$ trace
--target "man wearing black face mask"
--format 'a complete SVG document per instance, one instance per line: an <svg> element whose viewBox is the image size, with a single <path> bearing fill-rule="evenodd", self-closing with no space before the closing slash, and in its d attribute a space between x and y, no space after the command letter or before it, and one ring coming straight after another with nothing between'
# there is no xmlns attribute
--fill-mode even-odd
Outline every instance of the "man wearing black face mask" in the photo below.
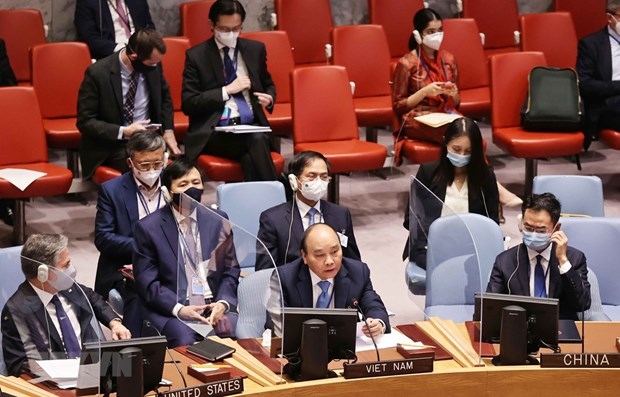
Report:
<svg viewBox="0 0 620 397"><path fill-rule="evenodd" d="M148 130L161 130L165 141L173 155L180 154L173 130L173 110L168 85L163 75L161 60L167 49L160 34L151 28L135 31L129 39L127 47L95 63L87 69L79 91L78 103L77 126L82 135L80 151L83 174L87 178L91 177L98 166L105 165L123 172L128 171L125 153L126 142L133 134Z"/></svg>
<svg viewBox="0 0 620 397"><path fill-rule="evenodd" d="M143 315L159 332L167 337L169 347L189 345L206 337L191 329L185 322L202 323L213 327L216 334L223 337L233 336L236 325L237 288L240 271L234 249L232 232L225 213L206 209L181 196L182 192L199 202L204 189L200 173L196 167L182 156L163 171L162 184L171 194L171 203L139 221L134 231L133 267L136 286L144 308Z"/></svg>
<svg viewBox="0 0 620 397"><path fill-rule="evenodd" d="M577 320L577 313L587 310L591 305L590 286L587 277L588 272L585 255L581 251L568 246L568 239L559 222L561 207L559 202L551 192L526 197L522 207L522 222L520 226L523 236L523 243L499 254L496 258L487 288L487 292L510 294L559 299L560 318Z"/></svg>

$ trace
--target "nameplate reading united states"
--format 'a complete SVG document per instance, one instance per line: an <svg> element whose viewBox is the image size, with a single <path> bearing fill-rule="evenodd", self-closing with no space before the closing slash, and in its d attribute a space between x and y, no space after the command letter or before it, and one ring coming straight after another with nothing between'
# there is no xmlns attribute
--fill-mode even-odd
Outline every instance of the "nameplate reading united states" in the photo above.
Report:
<svg viewBox="0 0 620 397"><path fill-rule="evenodd" d="M168 391L168 392L159 393L159 396L164 397L216 397L232 395L244 392L243 377L237 377L226 380L208 383L192 387Z"/></svg>
<svg viewBox="0 0 620 397"><path fill-rule="evenodd" d="M378 361L364 363L344 364L344 370L343 374L345 378L350 379L356 378L385 376L407 374L433 372L433 357L425 357L423 358L418 358L398 360Z"/></svg>
<svg viewBox="0 0 620 397"><path fill-rule="evenodd" d="M541 367L552 368L620 368L620 353L562 353L560 354L541 354Z"/></svg>

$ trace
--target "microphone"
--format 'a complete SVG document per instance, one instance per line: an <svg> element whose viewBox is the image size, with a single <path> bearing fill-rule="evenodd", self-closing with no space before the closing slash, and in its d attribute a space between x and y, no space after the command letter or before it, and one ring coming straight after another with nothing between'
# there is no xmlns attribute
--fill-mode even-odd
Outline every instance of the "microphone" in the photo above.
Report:
<svg viewBox="0 0 620 397"><path fill-rule="evenodd" d="M379 352L374 336L370 332L370 328L366 317L361 308L357 299L353 298L351 302L351 306L355 308L362 317L362 319L364 322L369 332L370 337L375 349L377 358L377 361L381 361Z"/></svg>
<svg viewBox="0 0 620 397"><path fill-rule="evenodd" d="M168 347L167 346L165 347L166 351L181 377L184 384L184 387L187 388L187 385L186 380L182 372L177 363L177 362L172 355ZM157 328L153 326L149 320L143 320L143 325L149 328L152 328L159 336L163 336Z"/></svg>

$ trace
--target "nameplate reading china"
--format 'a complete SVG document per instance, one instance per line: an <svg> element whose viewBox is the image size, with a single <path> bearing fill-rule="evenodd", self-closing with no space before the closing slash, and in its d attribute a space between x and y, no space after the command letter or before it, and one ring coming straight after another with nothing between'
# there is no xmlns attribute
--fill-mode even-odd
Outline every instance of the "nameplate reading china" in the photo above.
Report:
<svg viewBox="0 0 620 397"><path fill-rule="evenodd" d="M620 368L620 353L561 353L559 354L541 354L541 367L552 368Z"/></svg>
<svg viewBox="0 0 620 397"><path fill-rule="evenodd" d="M243 380L242 376L231 379L204 384L197 386L174 390L166 392L160 393L159 396L164 397L215 397L232 395L241 393L244 391Z"/></svg>
<svg viewBox="0 0 620 397"><path fill-rule="evenodd" d="M364 363L344 364L344 370L343 374L345 378L350 379L368 377L374 377L407 374L433 372L433 357L426 357L424 358L419 358L398 360L376 361Z"/></svg>

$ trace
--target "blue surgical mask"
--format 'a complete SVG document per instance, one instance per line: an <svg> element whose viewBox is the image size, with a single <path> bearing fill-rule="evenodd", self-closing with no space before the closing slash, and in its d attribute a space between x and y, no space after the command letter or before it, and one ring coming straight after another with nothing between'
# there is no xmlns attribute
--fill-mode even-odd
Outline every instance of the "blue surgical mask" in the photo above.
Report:
<svg viewBox="0 0 620 397"><path fill-rule="evenodd" d="M550 245L551 241L551 234L531 232L523 231L522 233L523 243L529 248L538 252L539 252L545 249Z"/></svg>
<svg viewBox="0 0 620 397"><path fill-rule="evenodd" d="M471 157L471 155L462 155L452 152L448 150L446 158L447 157L454 167L463 167L469 164Z"/></svg>

